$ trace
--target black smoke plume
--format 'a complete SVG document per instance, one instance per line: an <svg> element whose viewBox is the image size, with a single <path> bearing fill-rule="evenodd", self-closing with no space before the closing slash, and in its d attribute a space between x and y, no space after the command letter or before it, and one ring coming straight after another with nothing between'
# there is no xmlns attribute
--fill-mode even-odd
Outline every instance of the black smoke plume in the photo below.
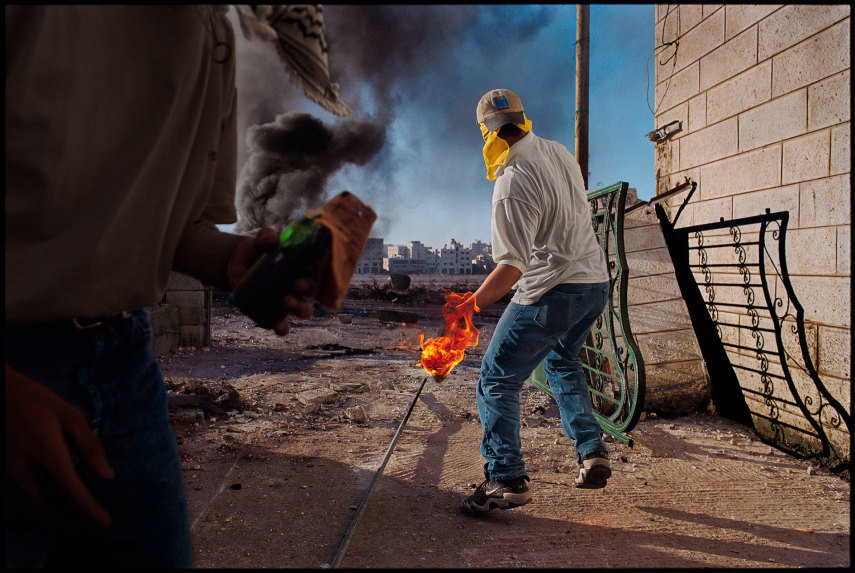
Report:
<svg viewBox="0 0 855 573"><path fill-rule="evenodd" d="M329 126L309 114L293 112L276 116L275 121L250 127L247 131L246 141L251 153L244 167L237 196L238 222L234 230L241 233L268 226L280 231L289 223L308 209L320 208L326 199L326 186L329 179L347 163L361 166L366 164L380 151L385 141L385 127L379 122L369 119L346 119Z"/></svg>

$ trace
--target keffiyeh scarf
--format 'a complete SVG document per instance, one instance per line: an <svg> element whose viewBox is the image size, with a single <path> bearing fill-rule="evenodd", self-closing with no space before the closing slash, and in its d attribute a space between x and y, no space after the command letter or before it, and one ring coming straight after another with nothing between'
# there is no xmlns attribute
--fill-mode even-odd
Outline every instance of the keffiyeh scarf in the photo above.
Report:
<svg viewBox="0 0 855 573"><path fill-rule="evenodd" d="M328 66L328 49L321 5L254 5L250 6L236 5L242 32L248 40L259 39L273 42L293 84L304 91L305 95L329 112L340 117L348 116L353 110L338 96L339 85L330 80Z"/></svg>

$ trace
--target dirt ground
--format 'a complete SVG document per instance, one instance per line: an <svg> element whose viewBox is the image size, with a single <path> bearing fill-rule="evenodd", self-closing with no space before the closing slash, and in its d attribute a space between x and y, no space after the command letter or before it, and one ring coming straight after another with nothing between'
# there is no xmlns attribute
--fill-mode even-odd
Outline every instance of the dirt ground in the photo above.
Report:
<svg viewBox="0 0 855 573"><path fill-rule="evenodd" d="M367 505L341 563L341 568L550 567L575 568L612 567L850 567L850 482L762 443L748 428L705 413L674 419L647 417L632 431L633 448L616 441L609 442L613 476L604 490L579 490L571 487L576 470L571 441L562 434L557 408L550 397L531 386L522 391L522 440L534 498L528 506L475 518L459 514L457 504L484 479L475 391L480 361L502 307L497 304L474 317L481 341L441 384L428 380ZM203 349L178 349L160 360L171 396L173 421L184 465L196 567L329 568L385 453L426 373L419 366L418 333L434 336L441 325L442 294L435 283L414 284L408 292L394 293L372 284L352 290L341 313L294 321L291 334L283 339L255 326L219 295L214 296L211 347ZM416 313L415 325L377 320L380 308Z"/></svg>

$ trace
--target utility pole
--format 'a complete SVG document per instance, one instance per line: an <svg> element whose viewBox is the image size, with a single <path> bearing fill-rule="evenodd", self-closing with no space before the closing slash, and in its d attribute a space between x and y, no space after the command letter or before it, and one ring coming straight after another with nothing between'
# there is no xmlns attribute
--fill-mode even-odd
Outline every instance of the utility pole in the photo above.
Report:
<svg viewBox="0 0 855 573"><path fill-rule="evenodd" d="M588 116L589 52L589 30L590 8L587 4L577 4L576 52L575 121L575 157L580 166L586 189L588 188Z"/></svg>

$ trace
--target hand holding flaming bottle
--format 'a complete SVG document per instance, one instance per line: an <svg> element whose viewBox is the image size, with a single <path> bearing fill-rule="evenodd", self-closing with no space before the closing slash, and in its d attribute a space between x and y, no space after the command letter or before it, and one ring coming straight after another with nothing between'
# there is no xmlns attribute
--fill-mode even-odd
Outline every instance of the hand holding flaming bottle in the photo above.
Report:
<svg viewBox="0 0 855 573"><path fill-rule="evenodd" d="M420 344L422 351L420 362L426 371L433 376L436 382L441 382L463 358L465 349L470 346L477 346L479 338L479 332L472 322L473 312L479 312L474 293L468 292L463 294L459 293L448 292L443 310L445 321L444 333L441 337L425 339L423 333L420 337Z"/></svg>

